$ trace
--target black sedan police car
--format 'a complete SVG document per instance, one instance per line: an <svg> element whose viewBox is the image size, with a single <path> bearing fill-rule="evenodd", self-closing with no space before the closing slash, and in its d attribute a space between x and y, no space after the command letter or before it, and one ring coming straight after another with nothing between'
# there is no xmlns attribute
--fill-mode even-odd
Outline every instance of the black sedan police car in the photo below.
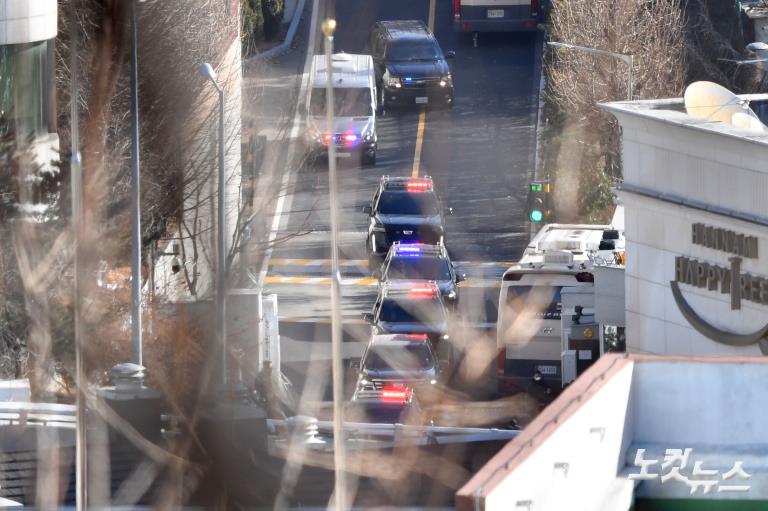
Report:
<svg viewBox="0 0 768 511"><path fill-rule="evenodd" d="M372 324L372 335L404 333L413 334L426 334L435 348L440 343L449 339L448 315L438 287L434 282L404 282L395 284L391 283L380 286L379 294L371 312L363 314L363 319Z"/></svg>
<svg viewBox="0 0 768 511"><path fill-rule="evenodd" d="M441 205L430 177L415 178L383 176L374 195L371 206L367 206L362 210L370 217L366 245L372 270L376 266L375 262L385 256L393 242L437 244L444 244L444 219Z"/></svg>

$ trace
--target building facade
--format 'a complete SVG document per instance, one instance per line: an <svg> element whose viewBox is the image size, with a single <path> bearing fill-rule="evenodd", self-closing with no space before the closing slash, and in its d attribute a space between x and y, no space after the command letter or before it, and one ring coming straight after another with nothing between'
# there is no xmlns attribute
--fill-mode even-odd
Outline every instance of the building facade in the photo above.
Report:
<svg viewBox="0 0 768 511"><path fill-rule="evenodd" d="M632 352L679 355L768 355L768 219L768 131L746 129L686 113L682 99L609 103L602 106L617 118L622 128L624 181L619 190L620 199L625 204L627 245L626 296L627 349ZM739 96L736 102L750 103L758 112L768 96Z"/></svg>

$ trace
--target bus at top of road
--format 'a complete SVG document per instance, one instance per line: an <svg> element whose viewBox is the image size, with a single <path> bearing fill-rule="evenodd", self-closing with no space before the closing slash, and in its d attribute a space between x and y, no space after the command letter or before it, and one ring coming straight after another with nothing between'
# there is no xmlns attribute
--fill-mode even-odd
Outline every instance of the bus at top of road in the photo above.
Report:
<svg viewBox="0 0 768 511"><path fill-rule="evenodd" d="M545 21L547 0L453 0L453 21L454 31L474 33L483 32L517 32L536 31L538 23Z"/></svg>
<svg viewBox="0 0 768 511"><path fill-rule="evenodd" d="M536 384L541 385L548 392L557 392L561 387L561 293L564 287L587 287L594 290L593 265L603 262L611 262L623 257L625 246L621 208L617 208L612 225L554 224L545 225L532 240L520 260L503 274L499 301L497 327L497 347L498 351L497 378L500 391L525 390Z"/></svg>

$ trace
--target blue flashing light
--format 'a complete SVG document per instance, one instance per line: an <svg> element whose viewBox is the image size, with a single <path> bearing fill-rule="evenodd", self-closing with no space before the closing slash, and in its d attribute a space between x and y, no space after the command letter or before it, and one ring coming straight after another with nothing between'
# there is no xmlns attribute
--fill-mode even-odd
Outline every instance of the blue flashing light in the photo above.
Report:
<svg viewBox="0 0 768 511"><path fill-rule="evenodd" d="M413 80L413 78L408 76L406 77L404 77L404 81L407 82L412 82Z"/></svg>
<svg viewBox="0 0 768 511"><path fill-rule="evenodd" d="M421 253L421 248L417 246L409 245L402 245L397 248L398 253L399 252L410 253Z"/></svg>

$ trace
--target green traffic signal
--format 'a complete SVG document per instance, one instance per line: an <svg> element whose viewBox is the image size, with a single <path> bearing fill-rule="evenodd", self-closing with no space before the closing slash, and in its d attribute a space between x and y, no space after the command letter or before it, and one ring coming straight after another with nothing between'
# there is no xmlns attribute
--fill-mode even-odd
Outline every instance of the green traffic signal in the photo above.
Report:
<svg viewBox="0 0 768 511"><path fill-rule="evenodd" d="M533 192L542 192L543 190L543 184L541 183L535 182L530 185L530 191Z"/></svg>
<svg viewBox="0 0 768 511"><path fill-rule="evenodd" d="M543 219L543 213L541 210L535 209L530 212L530 221L533 222L541 222Z"/></svg>

